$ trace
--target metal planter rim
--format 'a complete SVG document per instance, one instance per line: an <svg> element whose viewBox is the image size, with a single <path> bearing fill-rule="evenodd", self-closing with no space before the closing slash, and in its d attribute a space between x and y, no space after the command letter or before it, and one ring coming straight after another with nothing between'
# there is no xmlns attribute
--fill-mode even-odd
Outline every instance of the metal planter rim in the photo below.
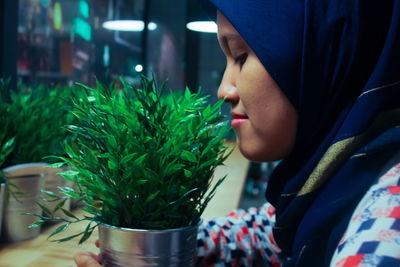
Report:
<svg viewBox="0 0 400 267"><path fill-rule="evenodd" d="M168 229L141 229L133 228L119 227L115 226L105 223L98 221L97 222L98 226L103 226L109 228L115 229L123 231L132 232L145 232L158 233L162 233L175 232L182 231L197 227L201 225L202 221L202 219L200 219L198 223L194 225L184 227Z"/></svg>

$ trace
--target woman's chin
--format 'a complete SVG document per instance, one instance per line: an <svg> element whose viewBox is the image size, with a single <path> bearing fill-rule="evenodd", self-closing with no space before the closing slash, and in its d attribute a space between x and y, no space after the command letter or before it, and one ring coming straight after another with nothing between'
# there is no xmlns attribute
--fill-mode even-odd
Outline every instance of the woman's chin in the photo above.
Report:
<svg viewBox="0 0 400 267"><path fill-rule="evenodd" d="M237 140L238 147L243 156L249 160L255 162L271 162L280 160L284 158L287 154L286 150L282 149L279 147L262 146L262 144L258 144L254 142L250 143L242 142L238 137Z"/></svg>
<svg viewBox="0 0 400 267"><path fill-rule="evenodd" d="M276 161L281 159L282 158L272 153L267 153L270 151L263 151L259 149L254 149L243 147L239 145L239 149L243 156L249 160L255 162L269 162Z"/></svg>

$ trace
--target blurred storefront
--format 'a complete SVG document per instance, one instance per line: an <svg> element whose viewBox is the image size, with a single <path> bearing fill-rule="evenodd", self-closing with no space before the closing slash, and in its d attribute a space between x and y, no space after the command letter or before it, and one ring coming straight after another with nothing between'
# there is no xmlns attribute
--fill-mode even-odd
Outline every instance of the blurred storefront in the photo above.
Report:
<svg viewBox="0 0 400 267"><path fill-rule="evenodd" d="M169 79L169 87L182 89L187 84L194 90L201 84L205 92L216 96L216 89L223 73L225 61L218 45L216 34L191 32L185 26L199 9L198 3L188 0L144 0L3 0L1 4L0 44L1 52L0 77L11 77L28 84L69 84L76 82L91 84L97 79L103 82L118 80L121 75L129 81L136 82L142 74L149 76L155 75L160 80ZM104 23L117 20L134 20L141 24L137 29L119 30L106 29Z"/></svg>

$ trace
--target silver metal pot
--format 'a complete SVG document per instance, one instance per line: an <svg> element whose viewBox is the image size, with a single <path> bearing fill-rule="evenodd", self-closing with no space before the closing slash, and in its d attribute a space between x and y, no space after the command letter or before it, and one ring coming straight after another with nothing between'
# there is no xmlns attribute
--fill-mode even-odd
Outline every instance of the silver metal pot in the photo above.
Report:
<svg viewBox="0 0 400 267"><path fill-rule="evenodd" d="M1 183L3 184L0 184L0 234L1 236L2 224L3 215L4 207L5 194L5 190L6 188L5 183Z"/></svg>
<svg viewBox="0 0 400 267"><path fill-rule="evenodd" d="M44 188L43 170L47 164L45 163L32 163L30 164L23 164L12 166L3 170L9 182L17 187L9 186L7 187L12 191L16 197L16 199L11 192L6 192L3 223L3 235L6 241L14 242L31 239L39 235L40 231L40 227L31 229L26 228L39 218L26 215L22 215L22 213L30 213L41 214L42 212L40 208L36 203L40 198L41 193L40 190ZM15 194L20 191L23 194Z"/></svg>
<svg viewBox="0 0 400 267"><path fill-rule="evenodd" d="M103 261L103 265L107 267L123 267L131 266L140 267L144 266L183 267L190 267L195 265L196 245L198 225L183 228L163 230L152 230L132 229L115 227L104 224L99 224L99 236L101 256Z"/></svg>

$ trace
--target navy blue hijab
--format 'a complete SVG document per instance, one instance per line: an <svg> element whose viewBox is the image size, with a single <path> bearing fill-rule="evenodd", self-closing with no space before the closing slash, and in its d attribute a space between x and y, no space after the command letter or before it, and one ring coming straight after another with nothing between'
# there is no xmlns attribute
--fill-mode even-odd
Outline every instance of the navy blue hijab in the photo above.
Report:
<svg viewBox="0 0 400 267"><path fill-rule="evenodd" d="M288 259L283 266L326 266L346 227L352 212L366 191L389 166L395 164L395 158L400 148L400 0L251 0L209 0L214 8L222 12L246 41L296 109L299 116L298 131L293 151L277 168L271 176L266 195L267 200L276 207L277 216L274 237Z"/></svg>

